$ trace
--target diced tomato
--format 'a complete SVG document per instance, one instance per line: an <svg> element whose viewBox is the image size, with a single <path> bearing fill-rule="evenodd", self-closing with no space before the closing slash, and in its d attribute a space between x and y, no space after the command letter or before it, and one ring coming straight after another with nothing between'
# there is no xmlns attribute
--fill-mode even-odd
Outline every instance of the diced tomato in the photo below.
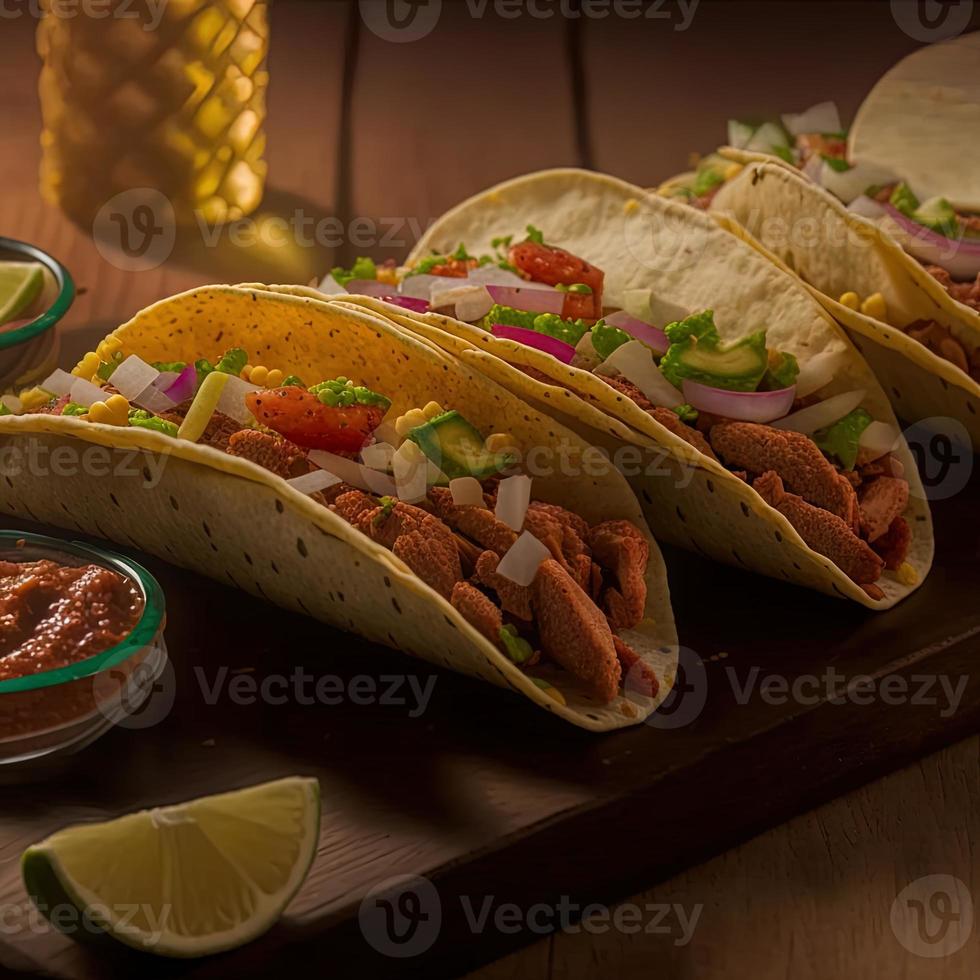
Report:
<svg viewBox="0 0 980 980"><path fill-rule="evenodd" d="M836 137L830 137L817 133L811 134L799 134L796 139L796 144L801 156L800 163L801 168L814 154L842 160L846 159L847 146L846 140Z"/></svg>
<svg viewBox="0 0 980 980"><path fill-rule="evenodd" d="M564 301L562 316L567 319L581 318L591 320L598 319L602 313L602 296L604 273L584 260L560 248L548 246L531 241L524 241L509 248L508 259L522 275L530 280L554 286L559 284L570 285L582 283L592 288L592 294L567 293Z"/></svg>
<svg viewBox="0 0 980 980"><path fill-rule="evenodd" d="M246 394L246 405L258 421L301 447L336 452L355 452L361 449L383 419L384 411L380 406L356 404L348 407L333 407L323 404L317 396L297 386L289 386Z"/></svg>
<svg viewBox="0 0 980 980"><path fill-rule="evenodd" d="M428 274L438 276L458 278L463 278L467 277L469 270L477 267L478 262L475 258L467 259L459 259L451 258L447 262L434 266L428 270Z"/></svg>

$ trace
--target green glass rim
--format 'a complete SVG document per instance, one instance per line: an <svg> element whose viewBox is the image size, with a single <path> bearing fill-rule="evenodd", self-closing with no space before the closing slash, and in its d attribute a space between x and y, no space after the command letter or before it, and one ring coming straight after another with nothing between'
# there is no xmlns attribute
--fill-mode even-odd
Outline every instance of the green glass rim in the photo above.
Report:
<svg viewBox="0 0 980 980"><path fill-rule="evenodd" d="M163 590L152 574L137 562L109 550L79 542L12 530L0 530L0 549L15 545L22 540L34 547L77 557L119 572L137 584L143 597L144 605L142 615L134 628L121 642L106 650L67 666L48 671L0 681L0 695L52 687L93 676L120 664L152 643L163 627L165 618L165 600Z"/></svg>
<svg viewBox="0 0 980 980"><path fill-rule="evenodd" d="M14 330L4 331L0 324L0 350L26 342L56 325L71 306L75 297L75 284L66 267L52 256L35 246L25 242L0 236L0 252L13 252L25 259L43 264L53 276L58 286L58 294L47 310L26 324Z"/></svg>

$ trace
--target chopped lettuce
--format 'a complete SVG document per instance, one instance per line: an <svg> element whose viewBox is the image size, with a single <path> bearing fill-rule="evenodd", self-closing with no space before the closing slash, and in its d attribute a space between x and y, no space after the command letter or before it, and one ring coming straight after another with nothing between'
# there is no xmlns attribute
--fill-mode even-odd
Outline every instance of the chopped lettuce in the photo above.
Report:
<svg viewBox="0 0 980 980"><path fill-rule="evenodd" d="M894 208L907 217L922 225L948 237L956 237L959 232L959 223L954 207L944 198L934 198L922 204L905 182L897 184L890 197L889 202Z"/></svg>
<svg viewBox="0 0 980 980"><path fill-rule="evenodd" d="M61 414L64 416L82 416L88 414L88 409L86 406L73 402L69 402L64 407Z"/></svg>
<svg viewBox="0 0 980 980"><path fill-rule="evenodd" d="M346 288L347 284L354 279L366 279L373 280L377 279L377 267L374 261L368 257L358 257L350 269L345 269L339 266L331 269L331 276L339 285Z"/></svg>
<svg viewBox="0 0 980 980"><path fill-rule="evenodd" d="M608 324L601 320L591 329L591 338L593 347L599 357L604 361L619 347L633 339L631 335L619 328Z"/></svg>
<svg viewBox="0 0 980 980"><path fill-rule="evenodd" d="M850 470L854 468L858 454L860 437L873 419L865 409L857 408L831 425L814 433L813 440L824 453L837 458L845 469Z"/></svg>
<svg viewBox="0 0 980 980"><path fill-rule="evenodd" d="M130 410L129 417L130 425L157 431L172 437L177 438L178 426L174 423L154 415L148 411L141 409Z"/></svg>
<svg viewBox="0 0 980 980"><path fill-rule="evenodd" d="M699 416L698 410L691 405L686 403L674 407L673 410L681 420L688 423L692 423L696 422Z"/></svg>
<svg viewBox="0 0 980 980"><path fill-rule="evenodd" d="M690 189L693 196L698 197L702 196L708 193L716 187L724 182L724 178L723 174L712 166L699 170L696 174Z"/></svg>
<svg viewBox="0 0 980 980"><path fill-rule="evenodd" d="M768 367L758 389L770 391L783 389L795 384L800 369L797 359L791 353L774 350L770 350L768 354Z"/></svg>
<svg viewBox="0 0 980 980"><path fill-rule="evenodd" d="M499 637L509 658L516 664L522 664L530 660L534 652L529 642L520 636L513 624L506 624L499 629Z"/></svg>
<svg viewBox="0 0 980 980"><path fill-rule="evenodd" d="M586 332L590 329L589 324L581 319L565 320L553 313L537 313L518 310L512 307L495 304L481 321L481 325L490 332L494 324L502 324L540 332L556 338L572 346L576 346Z"/></svg>

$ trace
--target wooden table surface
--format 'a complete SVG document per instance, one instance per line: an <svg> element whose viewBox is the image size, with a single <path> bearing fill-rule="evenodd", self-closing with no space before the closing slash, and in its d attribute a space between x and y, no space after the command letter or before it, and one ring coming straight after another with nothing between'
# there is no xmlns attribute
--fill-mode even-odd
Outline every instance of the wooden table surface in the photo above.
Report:
<svg viewBox="0 0 980 980"><path fill-rule="evenodd" d="M0 99L4 135L0 155L0 234L32 241L57 255L74 273L81 293L66 322L64 364L138 309L158 297L211 281L307 281L341 258L359 253L402 255L424 225L467 194L522 171L553 165L590 165L647 185L685 168L689 150L719 143L727 116L740 113L771 114L834 97L848 118L879 73L919 43L899 29L888 4L802 3L701 3L685 31L679 4L663 4L672 19L591 18L472 16L478 5L444 3L437 28L414 43L394 43L372 31L350 3L278 4L274 9L268 129L269 185L261 214L314 219L337 216L346 230L340 242L276 249L234 247L225 236L212 246L199 231L181 234L168 261L149 271L125 272L92 237L39 199L36 182L39 126L32 16L26 3L20 17L4 17L0 39ZM665 902L700 912L691 942L681 946L676 917L664 917L665 934L614 930L558 934L477 973L480 978L622 976L770 978L964 978L980 975L980 930L954 955L929 959L906 950L888 920L901 889L928 874L954 874L980 899L980 741L975 737L798 818L630 900L641 908Z"/></svg>

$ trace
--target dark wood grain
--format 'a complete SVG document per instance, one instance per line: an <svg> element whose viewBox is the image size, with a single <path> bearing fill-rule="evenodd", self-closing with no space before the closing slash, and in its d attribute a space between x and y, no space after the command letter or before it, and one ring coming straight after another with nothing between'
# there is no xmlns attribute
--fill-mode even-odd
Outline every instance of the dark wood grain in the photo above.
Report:
<svg viewBox="0 0 980 980"><path fill-rule="evenodd" d="M99 818L292 773L315 775L323 788L324 818L317 863L283 921L259 943L218 959L182 964L94 954L50 933L0 933L0 970L71 978L301 975L342 965L343 974L437 976L472 967L536 936L469 932L458 898L554 902L562 895L599 902L640 888L847 788L978 729L980 693L972 668L978 652L976 480L967 493L936 506L938 563L925 587L886 617L670 551L667 557L680 635L705 663L707 706L691 724L668 732L645 727L601 739L564 727L501 692L420 665L149 559L168 594L175 703L152 728L117 731L67 765L0 788L0 907L24 902L16 862L24 846L70 821ZM147 273L122 273L97 250L88 234L38 199L36 184L39 127L31 19L4 20L0 40L4 143L0 158L0 231L44 245L69 264L84 291L65 323L65 364L137 309L161 296L210 281L252 279L305 281L335 260L363 252L401 257L415 232L448 206L496 181L536 167L589 163L650 184L683 167L689 150L715 146L730 115L784 111L833 96L848 115L871 80L915 42L896 32L886 4L701 4L690 31L606 21L473 19L452 3L430 38L404 46L384 41L352 18L353 3L279 4L274 9L268 129L269 186L263 213L337 216L347 230L356 218L401 220L406 233L392 245L350 242L271 254L183 236L168 263ZM937 706L737 703L728 670L743 681L753 668L795 679L831 664L851 677L926 674L968 678L958 712L943 718ZM316 676L436 678L433 700L419 718L403 705L208 704L200 685L224 668L263 678L302 666ZM408 962L380 957L357 926L357 907L368 888L399 874L426 874L437 884L445 912L441 937L427 954ZM924 811L936 796L927 786L914 803ZM939 769L932 779L962 780L962 772ZM538 948L525 963L551 970Z"/></svg>

